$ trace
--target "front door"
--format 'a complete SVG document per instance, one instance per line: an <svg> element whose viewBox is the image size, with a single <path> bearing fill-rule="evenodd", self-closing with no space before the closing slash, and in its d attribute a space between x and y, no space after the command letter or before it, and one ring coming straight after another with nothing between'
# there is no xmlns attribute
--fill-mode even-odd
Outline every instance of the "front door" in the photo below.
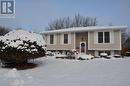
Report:
<svg viewBox="0 0 130 86"><path fill-rule="evenodd" d="M86 53L86 42L80 42L80 53Z"/></svg>

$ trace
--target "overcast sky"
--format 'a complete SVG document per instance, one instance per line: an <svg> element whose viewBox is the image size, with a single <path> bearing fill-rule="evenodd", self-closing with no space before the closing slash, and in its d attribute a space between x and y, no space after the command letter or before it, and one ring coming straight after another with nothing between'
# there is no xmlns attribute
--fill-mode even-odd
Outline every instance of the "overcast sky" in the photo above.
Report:
<svg viewBox="0 0 130 86"><path fill-rule="evenodd" d="M114 25L128 25L128 29L130 26L130 0L15 0L16 2L16 18L12 19L14 18L7 19L9 18L0 18L0 26L4 26L12 28L21 28L29 30L38 32L46 30L45 29L46 26L47 28L48 23L58 18L60 18L68 16L72 17L76 14L78 13L83 16L85 16L96 17L99 25L108 25L111 23Z"/></svg>

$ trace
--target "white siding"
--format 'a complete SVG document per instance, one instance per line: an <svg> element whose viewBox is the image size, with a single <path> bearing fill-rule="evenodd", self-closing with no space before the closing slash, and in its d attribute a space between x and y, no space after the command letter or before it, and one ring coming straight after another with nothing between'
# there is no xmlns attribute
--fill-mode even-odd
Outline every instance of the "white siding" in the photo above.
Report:
<svg viewBox="0 0 130 86"><path fill-rule="evenodd" d="M69 33L68 36L68 44L71 44L71 33Z"/></svg>
<svg viewBox="0 0 130 86"><path fill-rule="evenodd" d="M95 56L99 56L98 53L98 51L95 51Z"/></svg>
<svg viewBox="0 0 130 86"><path fill-rule="evenodd" d="M110 43L113 44L114 44L114 32L112 31L110 31Z"/></svg>
<svg viewBox="0 0 130 86"><path fill-rule="evenodd" d="M57 44L57 34L54 34L54 44Z"/></svg>
<svg viewBox="0 0 130 86"><path fill-rule="evenodd" d="M109 31L110 33L110 43L98 43L97 38L96 34L94 33L98 33L94 31L92 32L88 32L88 42L89 40L88 45L88 50L121 50L121 31L119 30L107 30L103 31L100 32L102 32ZM95 43L96 41L97 43Z"/></svg>
<svg viewBox="0 0 130 86"><path fill-rule="evenodd" d="M61 33L60 36L60 44L63 45L64 43L64 34Z"/></svg>
<svg viewBox="0 0 130 86"><path fill-rule="evenodd" d="M98 32L94 32L94 44L98 44Z"/></svg>
<svg viewBox="0 0 130 86"><path fill-rule="evenodd" d="M50 35L47 35L47 44L50 44Z"/></svg>

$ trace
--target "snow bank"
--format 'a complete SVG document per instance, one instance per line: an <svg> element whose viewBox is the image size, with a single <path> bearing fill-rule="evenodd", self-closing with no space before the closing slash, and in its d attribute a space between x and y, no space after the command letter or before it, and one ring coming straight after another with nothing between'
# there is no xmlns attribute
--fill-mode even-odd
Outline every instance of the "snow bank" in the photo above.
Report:
<svg viewBox="0 0 130 86"><path fill-rule="evenodd" d="M93 59L94 57L95 56L85 54L83 53L79 53L81 54L77 54L76 57L77 58L87 59L90 60L88 59Z"/></svg>
<svg viewBox="0 0 130 86"><path fill-rule="evenodd" d="M64 57L62 58L67 57L67 55L61 54L56 54L55 57L62 57L60 58Z"/></svg>

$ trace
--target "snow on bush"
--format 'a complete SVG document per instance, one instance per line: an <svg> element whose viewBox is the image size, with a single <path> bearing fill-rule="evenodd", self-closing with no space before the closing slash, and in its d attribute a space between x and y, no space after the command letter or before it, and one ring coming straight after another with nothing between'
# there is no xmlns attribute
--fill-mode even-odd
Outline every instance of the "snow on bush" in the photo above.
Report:
<svg viewBox="0 0 130 86"><path fill-rule="evenodd" d="M38 34L35 33L22 30L15 30L13 31L12 31L8 33L4 36L1 36L0 39L0 55L1 55L0 59L5 62L14 62L18 63L27 61L28 59L32 59L40 57L45 55L45 45L46 47L45 43L46 44L42 36Z"/></svg>

